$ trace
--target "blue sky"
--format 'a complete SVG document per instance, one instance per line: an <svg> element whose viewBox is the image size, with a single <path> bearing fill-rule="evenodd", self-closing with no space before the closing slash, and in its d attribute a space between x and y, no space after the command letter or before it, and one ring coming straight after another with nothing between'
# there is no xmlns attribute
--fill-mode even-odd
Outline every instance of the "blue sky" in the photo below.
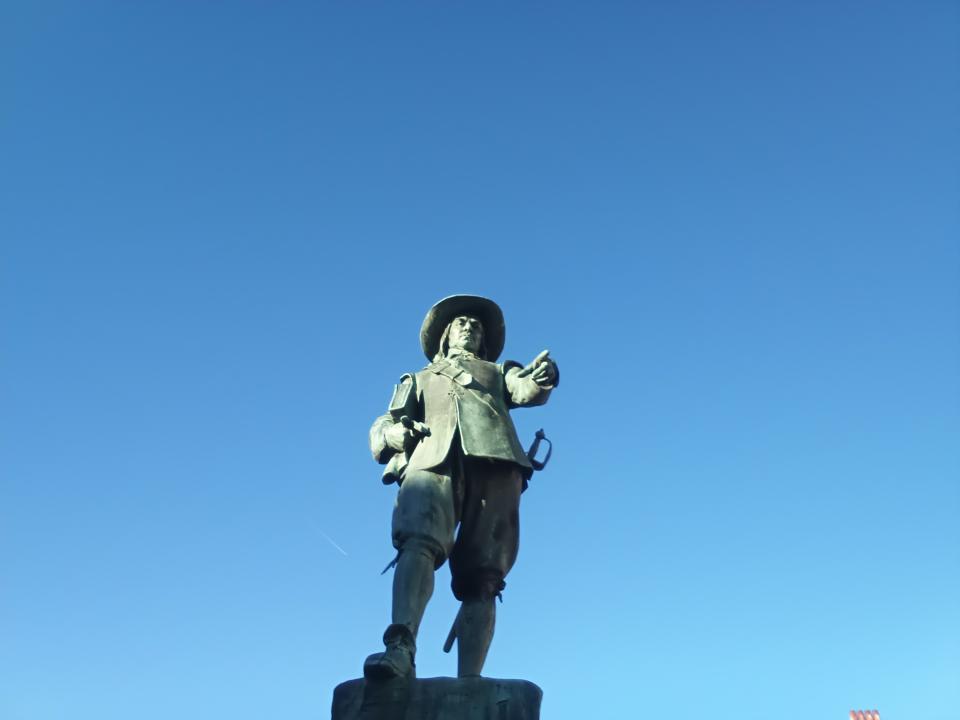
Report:
<svg viewBox="0 0 960 720"><path fill-rule="evenodd" d="M0 215L2 219L0 485L0 715L9 720L326 717L334 685L357 676L388 621L390 580L377 574L392 555L388 529L394 489L382 486L365 440L399 375L423 366L416 336L424 313L439 297L464 291L494 297L507 315L506 357L524 362L549 347L564 376L549 406L514 413L524 443L542 426L557 445L552 463L523 497L520 560L509 578L486 674L534 680L544 689L544 717L845 718L850 708L878 708L884 718L955 719L960 701L960 173L960 11L954 2L864 3L5 3L0 11ZM456 661L439 650L456 610L443 568L420 635L419 675L453 675Z"/></svg>

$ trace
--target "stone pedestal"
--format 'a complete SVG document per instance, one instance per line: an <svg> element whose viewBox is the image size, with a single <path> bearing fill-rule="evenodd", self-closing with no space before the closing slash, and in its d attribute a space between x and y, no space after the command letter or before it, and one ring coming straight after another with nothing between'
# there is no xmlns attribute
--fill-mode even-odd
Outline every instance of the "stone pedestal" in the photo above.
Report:
<svg viewBox="0 0 960 720"><path fill-rule="evenodd" d="M332 720L538 720L542 693L539 687L529 681L486 678L453 678L442 677L372 683L362 679L346 681L335 688L332 709Z"/></svg>

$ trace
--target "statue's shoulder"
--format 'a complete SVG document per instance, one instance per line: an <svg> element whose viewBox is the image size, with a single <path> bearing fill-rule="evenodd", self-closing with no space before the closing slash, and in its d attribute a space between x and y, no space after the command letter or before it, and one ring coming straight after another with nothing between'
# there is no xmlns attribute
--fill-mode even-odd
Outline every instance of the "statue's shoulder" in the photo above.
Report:
<svg viewBox="0 0 960 720"><path fill-rule="evenodd" d="M403 373L397 380L395 387L408 386L415 386L417 383L417 375L420 373L414 372Z"/></svg>
<svg viewBox="0 0 960 720"><path fill-rule="evenodd" d="M499 362L500 363L481 360L480 362L484 363L484 367L487 368L490 373L502 376L506 375L507 371L514 365L517 365L513 361Z"/></svg>
<svg viewBox="0 0 960 720"><path fill-rule="evenodd" d="M506 375L510 370L515 368L522 369L523 365L517 361L511 360L507 360L503 362L498 364L498 366L503 374Z"/></svg>
<svg viewBox="0 0 960 720"><path fill-rule="evenodd" d="M496 383L502 382L502 379L508 368L507 364L493 362L483 359L477 358L472 360L469 367L472 374L483 384L490 388Z"/></svg>
<svg viewBox="0 0 960 720"><path fill-rule="evenodd" d="M399 382L395 385L392 397L388 409L388 413L394 414L398 411L405 409L408 405L416 396L418 385L415 373L405 373L400 377Z"/></svg>
<svg viewBox="0 0 960 720"><path fill-rule="evenodd" d="M436 371L442 365L438 363L431 362L424 366L420 369L411 374L416 379L421 378L428 374Z"/></svg>
<svg viewBox="0 0 960 720"><path fill-rule="evenodd" d="M442 374L444 364L431 362L424 366L420 369L404 376L410 378L411 384L417 388L419 392L424 386L429 384L433 379Z"/></svg>
<svg viewBox="0 0 960 720"><path fill-rule="evenodd" d="M452 366L452 363L446 359L441 359L439 360L430 362L415 373L416 376L421 377L432 374L443 374L443 372Z"/></svg>

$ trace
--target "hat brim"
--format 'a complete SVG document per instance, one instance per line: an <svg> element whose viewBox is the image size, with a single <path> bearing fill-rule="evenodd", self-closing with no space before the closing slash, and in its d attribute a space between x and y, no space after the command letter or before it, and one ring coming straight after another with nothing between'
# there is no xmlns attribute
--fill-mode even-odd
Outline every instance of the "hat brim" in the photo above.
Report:
<svg viewBox="0 0 960 720"><path fill-rule="evenodd" d="M451 321L458 316L465 315L477 318L483 326L486 351L486 361L495 362L502 352L505 341L505 326L503 314L499 306L491 300L480 296L464 295L454 295L442 299L431 308L426 315L421 328L420 337L421 346L426 357L432 361L438 351L442 334Z"/></svg>

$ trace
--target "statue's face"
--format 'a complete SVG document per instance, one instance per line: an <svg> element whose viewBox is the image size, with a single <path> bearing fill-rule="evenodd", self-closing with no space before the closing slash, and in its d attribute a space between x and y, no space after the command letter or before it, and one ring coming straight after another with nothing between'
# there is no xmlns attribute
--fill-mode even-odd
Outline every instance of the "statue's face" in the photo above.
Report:
<svg viewBox="0 0 960 720"><path fill-rule="evenodd" d="M483 331L482 324L475 318L468 316L458 316L451 322L448 335L449 349L458 348L476 354L482 345Z"/></svg>

